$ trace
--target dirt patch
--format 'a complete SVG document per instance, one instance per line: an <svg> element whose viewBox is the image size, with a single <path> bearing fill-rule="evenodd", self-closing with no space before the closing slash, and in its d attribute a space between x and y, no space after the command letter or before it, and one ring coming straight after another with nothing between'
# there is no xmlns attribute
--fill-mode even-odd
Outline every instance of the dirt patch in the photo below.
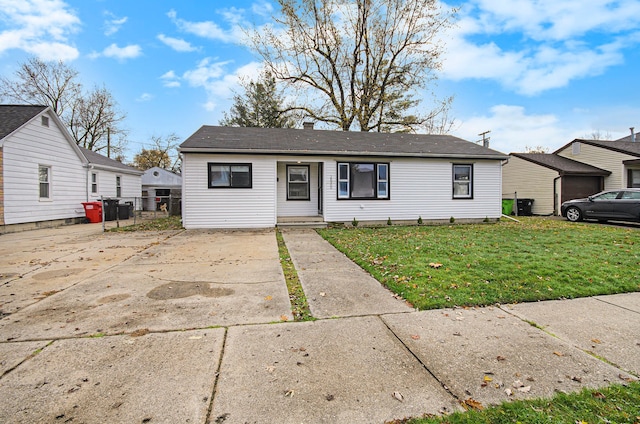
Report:
<svg viewBox="0 0 640 424"><path fill-rule="evenodd" d="M98 300L97 303L100 304L113 303L121 301L131 297L131 295L129 294L114 294L116 295L112 295L104 297Z"/></svg>
<svg viewBox="0 0 640 424"><path fill-rule="evenodd" d="M199 295L206 297L220 297L232 295L234 290L227 288L217 288L211 287L211 284L207 282L170 282L157 287L150 291L147 295L149 298L157 300L163 300L183 298Z"/></svg>
<svg viewBox="0 0 640 424"><path fill-rule="evenodd" d="M82 272L85 268L71 268L67 269L53 270L41 272L33 275L32 278L38 281L51 279L68 277Z"/></svg>

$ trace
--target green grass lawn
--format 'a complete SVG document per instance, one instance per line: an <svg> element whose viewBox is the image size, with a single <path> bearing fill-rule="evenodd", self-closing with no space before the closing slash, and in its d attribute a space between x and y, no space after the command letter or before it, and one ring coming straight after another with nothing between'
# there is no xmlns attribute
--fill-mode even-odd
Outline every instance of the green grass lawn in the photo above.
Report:
<svg viewBox="0 0 640 424"><path fill-rule="evenodd" d="M578 393L566 394L562 393L558 394L552 399L542 399L510 402L488 408L482 411L470 411L463 413L456 413L443 417L438 417L407 420L401 422L416 424L510 424L514 423L529 424L578 424L621 423L640 424L640 382L633 382L625 386L615 385L597 390L584 389Z"/></svg>
<svg viewBox="0 0 640 424"><path fill-rule="evenodd" d="M640 291L640 229L620 228L595 224L577 224L559 220L538 218L521 218L521 223L508 221L495 224L358 228L318 230L322 236L375 277L383 284L421 310L457 306L485 305L578 297Z"/></svg>
<svg viewBox="0 0 640 424"><path fill-rule="evenodd" d="M181 220L181 216L170 216L168 217L162 217L151 220L143 221L139 223L126 225L128 221L118 228L107 229L110 232L124 232L147 231L155 231L178 230L183 229Z"/></svg>

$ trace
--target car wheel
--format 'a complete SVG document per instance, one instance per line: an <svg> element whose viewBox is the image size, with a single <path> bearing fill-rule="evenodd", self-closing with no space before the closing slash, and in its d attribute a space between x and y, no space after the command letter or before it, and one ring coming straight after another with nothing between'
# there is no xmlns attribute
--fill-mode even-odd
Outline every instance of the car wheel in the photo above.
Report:
<svg viewBox="0 0 640 424"><path fill-rule="evenodd" d="M576 207L571 207L567 209L566 214L567 219L572 222L577 222L582 220L582 212Z"/></svg>

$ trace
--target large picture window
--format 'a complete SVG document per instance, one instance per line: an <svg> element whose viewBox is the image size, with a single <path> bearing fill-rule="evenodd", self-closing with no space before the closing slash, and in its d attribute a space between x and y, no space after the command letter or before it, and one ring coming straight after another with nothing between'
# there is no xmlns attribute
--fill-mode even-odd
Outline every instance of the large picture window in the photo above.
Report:
<svg viewBox="0 0 640 424"><path fill-rule="evenodd" d="M338 199L389 199L389 163L338 163Z"/></svg>
<svg viewBox="0 0 640 424"><path fill-rule="evenodd" d="M309 165L289 165L287 168L287 200L310 200L309 177Z"/></svg>
<svg viewBox="0 0 640 424"><path fill-rule="evenodd" d="M473 165L469 164L453 164L453 199L468 199L473 198Z"/></svg>
<svg viewBox="0 0 640 424"><path fill-rule="evenodd" d="M42 199L50 199L50 182L51 168L47 166L39 165L39 197Z"/></svg>
<svg viewBox="0 0 640 424"><path fill-rule="evenodd" d="M249 163L236 164L220 163L209 163L208 165L209 173L209 188L252 188L252 165Z"/></svg>

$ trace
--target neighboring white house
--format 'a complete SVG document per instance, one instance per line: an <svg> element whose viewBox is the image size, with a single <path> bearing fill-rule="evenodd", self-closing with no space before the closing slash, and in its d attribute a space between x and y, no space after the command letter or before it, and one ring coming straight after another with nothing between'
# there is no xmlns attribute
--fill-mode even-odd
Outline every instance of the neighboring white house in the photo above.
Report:
<svg viewBox="0 0 640 424"><path fill-rule="evenodd" d="M96 200L103 196L130 198L140 197L142 172L100 155L78 147L60 119L49 107L24 105L0 105L0 232L15 230L20 226L26 228L55 225L82 221L85 215L82 202ZM92 185L93 174L98 185ZM119 180L120 194L117 188Z"/></svg>
<svg viewBox="0 0 640 424"><path fill-rule="evenodd" d="M387 133L352 132L203 126L181 145L183 188L183 225L187 228L246 228L275 227L279 222L310 219L328 222L351 222L354 218L360 222L416 222L420 217L425 221L471 220L498 219L501 215L502 162L508 158L504 154L452 136Z"/></svg>
<svg viewBox="0 0 640 424"><path fill-rule="evenodd" d="M173 196L178 196L177 200L179 205L181 187L182 189L182 177L179 175L165 169L158 167L152 167L144 172L142 179L142 193L144 209L149 211L160 210L160 206L164 204L168 207L171 205Z"/></svg>

